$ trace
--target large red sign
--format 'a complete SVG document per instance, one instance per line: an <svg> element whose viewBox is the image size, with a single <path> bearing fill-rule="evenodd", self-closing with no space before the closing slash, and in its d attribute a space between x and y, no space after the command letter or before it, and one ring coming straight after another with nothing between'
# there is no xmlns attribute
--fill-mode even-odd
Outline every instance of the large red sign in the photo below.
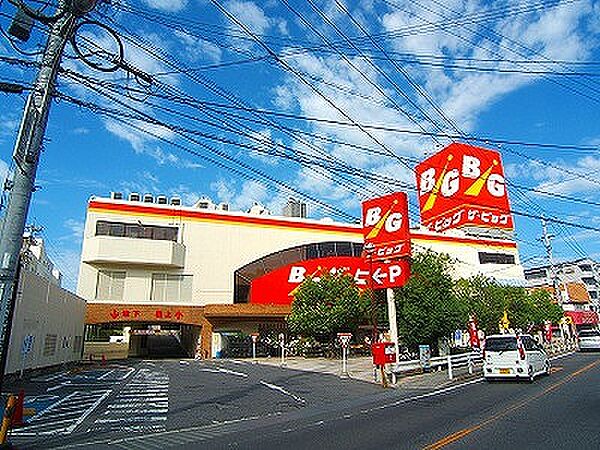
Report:
<svg viewBox="0 0 600 450"><path fill-rule="evenodd" d="M513 225L500 154L494 151L459 143L453 143L420 164L416 168L417 184L422 224L435 231L441 231L468 225L507 229L513 229Z"/></svg>
<svg viewBox="0 0 600 450"><path fill-rule="evenodd" d="M362 202L364 242L368 257L375 261L410 256L410 240L407 197L405 193L400 192Z"/></svg>
<svg viewBox="0 0 600 450"><path fill-rule="evenodd" d="M400 286L406 283L409 275L409 265L407 260L394 261L391 265L368 261L358 257L328 257L298 262L281 267L252 281L250 291L250 303L259 304L291 304L299 287L306 278L311 277L316 280L325 273L346 273L354 277L355 282L359 288L383 289L383 288Z"/></svg>

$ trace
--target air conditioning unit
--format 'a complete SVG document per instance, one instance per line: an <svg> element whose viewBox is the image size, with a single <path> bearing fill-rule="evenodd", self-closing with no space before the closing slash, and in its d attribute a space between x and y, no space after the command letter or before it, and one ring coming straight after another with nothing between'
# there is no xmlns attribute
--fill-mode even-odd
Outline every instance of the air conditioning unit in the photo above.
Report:
<svg viewBox="0 0 600 450"><path fill-rule="evenodd" d="M165 205L168 203L168 199L167 196L163 195L158 195L156 198L156 203L158 204Z"/></svg>
<svg viewBox="0 0 600 450"><path fill-rule="evenodd" d="M146 203L152 203L154 202L154 198L152 194L144 194L143 198L143 202Z"/></svg>
<svg viewBox="0 0 600 450"><path fill-rule="evenodd" d="M110 198L114 200L122 200L123 198L123 193L121 192L111 192L110 194Z"/></svg>
<svg viewBox="0 0 600 450"><path fill-rule="evenodd" d="M200 200L202 201L198 201L196 207L200 209L208 209L209 207L209 202L205 200Z"/></svg>
<svg viewBox="0 0 600 450"><path fill-rule="evenodd" d="M181 199L178 197L171 197L170 202L170 204L176 206L180 206L181 204Z"/></svg>
<svg viewBox="0 0 600 450"><path fill-rule="evenodd" d="M129 201L134 201L139 202L141 199L141 197L139 193L134 193L136 192L129 194Z"/></svg>
<svg viewBox="0 0 600 450"><path fill-rule="evenodd" d="M219 209L223 211L229 211L229 204L227 203L220 203L219 205Z"/></svg>

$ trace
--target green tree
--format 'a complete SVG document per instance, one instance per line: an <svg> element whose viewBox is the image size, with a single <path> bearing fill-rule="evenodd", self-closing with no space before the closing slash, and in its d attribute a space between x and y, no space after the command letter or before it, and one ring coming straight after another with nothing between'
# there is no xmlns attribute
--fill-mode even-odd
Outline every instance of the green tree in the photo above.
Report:
<svg viewBox="0 0 600 450"><path fill-rule="evenodd" d="M492 279L479 275L471 278L458 280L456 290L457 296L465 306L468 313L476 316L480 328L488 334L499 332L499 322L503 315L504 311L506 311L512 328L526 330L536 326L541 326L545 320L550 320L555 323L562 317L562 309L557 305L553 303L551 295L545 291L535 291L530 293L522 287L508 286L503 285Z"/></svg>
<svg viewBox="0 0 600 450"><path fill-rule="evenodd" d="M313 337L321 342L326 342L331 340L337 332L355 332L358 326L367 321L370 302L368 293L359 290L354 281L353 277L347 274L327 274L322 275L319 279L308 278L301 284L295 296L291 313L287 320L290 331L305 337Z"/></svg>
<svg viewBox="0 0 600 450"><path fill-rule="evenodd" d="M413 350L420 344L430 344L433 350L437 348L438 339L449 335L455 330L462 327L466 319L465 310L454 293L454 282L450 275L451 260L448 255L443 255L428 251L414 256L411 261L411 275L406 285L395 290L398 330L402 341Z"/></svg>

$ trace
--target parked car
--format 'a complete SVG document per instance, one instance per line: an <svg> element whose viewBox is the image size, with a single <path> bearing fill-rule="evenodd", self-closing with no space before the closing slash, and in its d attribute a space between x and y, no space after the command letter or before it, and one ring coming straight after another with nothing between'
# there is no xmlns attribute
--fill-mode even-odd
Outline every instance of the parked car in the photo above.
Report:
<svg viewBox="0 0 600 450"><path fill-rule="evenodd" d="M484 367L483 365L484 376L486 380L511 378L516 379L525 379L532 382L536 376L550 373L550 362L545 351L532 336L524 334L518 335L512 334L488 336L485 340L483 352Z"/></svg>
<svg viewBox="0 0 600 450"><path fill-rule="evenodd" d="M594 329L588 330L583 330L578 333L578 345L580 351L596 351L600 350L600 330Z"/></svg>

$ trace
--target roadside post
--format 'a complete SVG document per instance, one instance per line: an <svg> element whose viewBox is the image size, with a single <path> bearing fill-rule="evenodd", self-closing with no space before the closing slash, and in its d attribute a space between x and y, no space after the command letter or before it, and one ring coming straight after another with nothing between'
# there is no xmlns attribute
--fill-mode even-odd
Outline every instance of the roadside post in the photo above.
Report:
<svg viewBox="0 0 600 450"><path fill-rule="evenodd" d="M249 336L251 336L252 342L252 358L254 363L256 363L256 346L259 335L258 333L253 333Z"/></svg>
<svg viewBox="0 0 600 450"><path fill-rule="evenodd" d="M278 337L279 337L279 343L281 350L281 361L280 365L283 367L285 364L285 337L284 333L280 333Z"/></svg>
<svg viewBox="0 0 600 450"><path fill-rule="evenodd" d="M337 333L337 337L340 344L342 348L342 377L349 377L347 366L347 361L348 353L347 355L348 347L349 343L352 337L352 333Z"/></svg>

